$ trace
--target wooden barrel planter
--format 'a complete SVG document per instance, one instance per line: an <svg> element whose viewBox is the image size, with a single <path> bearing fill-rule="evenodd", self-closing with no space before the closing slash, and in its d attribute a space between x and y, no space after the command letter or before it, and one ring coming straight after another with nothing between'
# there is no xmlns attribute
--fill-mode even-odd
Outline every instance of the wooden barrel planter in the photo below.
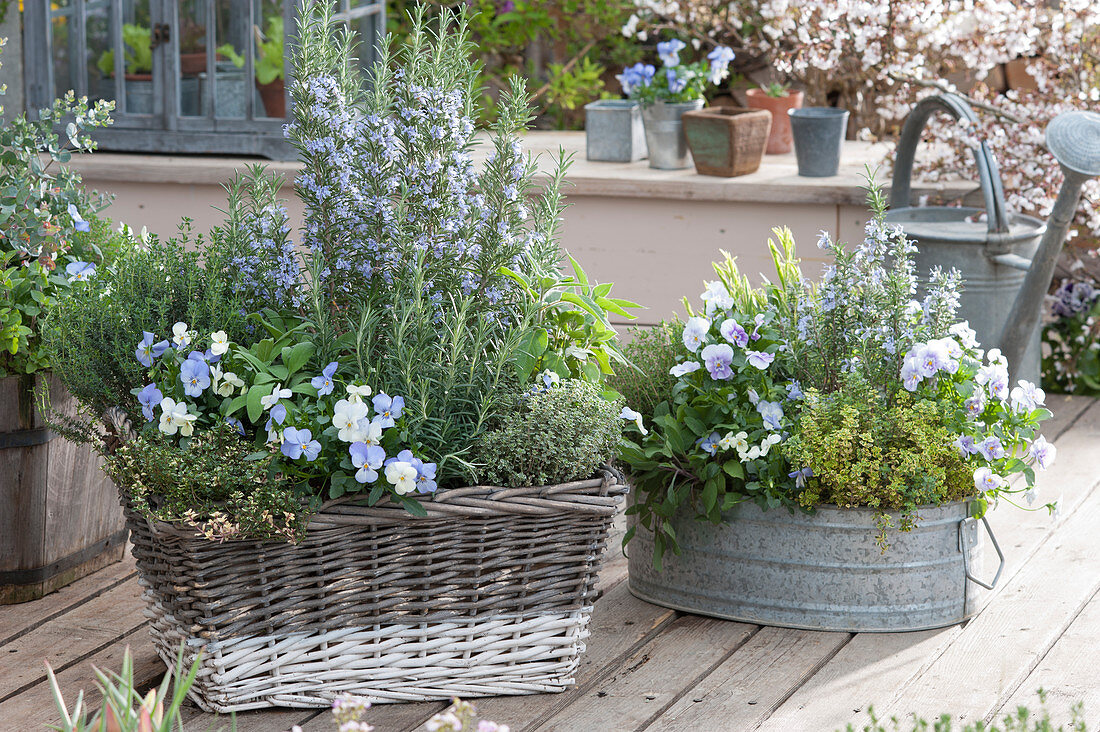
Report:
<svg viewBox="0 0 1100 732"><path fill-rule="evenodd" d="M100 458L89 446L75 444L49 431L36 404L35 391L42 377L31 375L0 378L0 604L11 604L39 598L123 557L127 532L115 485L100 471ZM52 374L46 378L54 409L75 416L76 401Z"/></svg>

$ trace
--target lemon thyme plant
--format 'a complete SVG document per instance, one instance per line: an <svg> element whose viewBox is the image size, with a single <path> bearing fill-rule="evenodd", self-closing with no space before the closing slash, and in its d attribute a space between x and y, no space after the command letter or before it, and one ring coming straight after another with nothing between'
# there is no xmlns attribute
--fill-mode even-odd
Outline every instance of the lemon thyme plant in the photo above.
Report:
<svg viewBox="0 0 1100 732"><path fill-rule="evenodd" d="M616 407L600 396L613 362L621 360L607 313L624 313L635 304L610 297L610 284L596 284L575 262L570 277L560 272L557 240L564 158L544 191L533 191L534 162L522 151L518 136L530 119L521 81L502 98L484 165L474 165L476 82L465 13L444 13L436 29L417 11L404 44L386 43L368 81L361 76L349 34L323 3L303 10L294 55L295 118L284 128L304 164L294 186L305 212L302 231L292 232L279 180L254 167L228 187L227 219L187 255L176 242L149 241L108 270L75 306L61 310L52 331L56 348L97 375L75 368L65 375L94 414L110 413L109 426L125 432L111 407L121 407L140 436L107 458L136 507L148 516L195 526L214 539L260 537L299 538L306 519L324 500L355 496L373 506L384 499L420 516L434 492L507 471L505 457L477 451L482 437L498 429L515 396L535 379L583 379L586 407L601 415ZM557 443L543 463L576 478L576 446ZM184 476L208 476L206 490ZM241 441L235 448L216 449L229 438ZM622 427L617 414L611 414L615 436Z"/></svg>
<svg viewBox="0 0 1100 732"><path fill-rule="evenodd" d="M919 506L970 498L972 515L981 517L996 500L1035 502L1034 469L1049 467L1056 450L1039 432L1039 423L1050 416L1043 391L1026 380L1010 386L1006 361L996 349L983 352L966 322L956 322L959 273L933 270L924 298L916 301L917 283L912 260L914 246L901 229L884 223L885 201L869 173L868 204L873 213L861 244L849 250L822 232L817 245L833 257L818 284L802 276L789 230L776 230L778 242L770 241L777 281L754 289L730 259L714 266L719 279L706 285L701 313L684 301L689 315L682 332L681 362L671 368L672 397L656 406L649 426L639 419L635 439L625 440L621 453L638 489L635 505L628 509L655 537L655 562L678 545L669 521L680 509L719 524L724 511L750 499L763 508L812 509L816 504L878 508L880 529L889 529L888 511L902 513L902 531L919 519ZM1024 479L1012 486L1008 479L1017 473Z"/></svg>

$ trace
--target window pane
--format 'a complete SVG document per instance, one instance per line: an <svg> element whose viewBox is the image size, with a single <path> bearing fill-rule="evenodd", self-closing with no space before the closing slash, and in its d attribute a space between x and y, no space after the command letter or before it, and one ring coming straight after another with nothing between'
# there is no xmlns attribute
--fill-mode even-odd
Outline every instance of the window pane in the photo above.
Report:
<svg viewBox="0 0 1100 732"><path fill-rule="evenodd" d="M207 52L206 3L198 0L178 0L178 9L179 57L178 64L179 80L178 89L180 114L184 116L197 116L203 114L202 93L201 87L207 72Z"/></svg>
<svg viewBox="0 0 1100 732"><path fill-rule="evenodd" d="M123 24L121 30L124 66L125 112L132 114L153 114L154 108L153 59L150 5L149 0L123 0ZM110 65L112 76L114 66L113 59Z"/></svg>
<svg viewBox="0 0 1100 732"><path fill-rule="evenodd" d="M252 0L254 25L252 29L253 37L255 84L262 102L256 109L256 117L284 118L286 114L285 93L285 67L284 62L285 46L284 3L270 0Z"/></svg>
<svg viewBox="0 0 1100 732"><path fill-rule="evenodd" d="M70 90L76 87L72 65L76 53L73 47L76 41L75 34L71 33L74 9L70 0L55 0L51 5L50 13L52 38L54 85L55 96L60 97Z"/></svg>
<svg viewBox="0 0 1100 732"><path fill-rule="evenodd" d="M85 18L87 59L86 68L88 79L87 93L91 100L99 99L114 100L116 96L113 68L113 54L111 50L111 27L113 19L109 0L88 0L85 4Z"/></svg>

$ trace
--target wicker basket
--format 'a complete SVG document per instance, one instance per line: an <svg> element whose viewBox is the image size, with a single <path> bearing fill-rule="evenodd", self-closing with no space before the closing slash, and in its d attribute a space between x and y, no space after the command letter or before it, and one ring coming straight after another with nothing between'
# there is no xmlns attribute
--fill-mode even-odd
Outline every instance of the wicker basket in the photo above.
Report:
<svg viewBox="0 0 1100 732"><path fill-rule="evenodd" d="M571 685L588 632L597 575L611 525L627 487L610 472L603 470L598 478L553 486L512 489L473 487L442 491L424 504L429 516L416 518L400 507L384 504L370 508L339 501L329 503L311 519L305 540L298 544L251 541L212 542L176 526L149 520L126 508L155 647L166 663L173 663L183 641L189 663L202 648L201 669L190 696L205 710L224 712L270 707L322 707L342 692L362 695L377 703L561 691Z"/></svg>

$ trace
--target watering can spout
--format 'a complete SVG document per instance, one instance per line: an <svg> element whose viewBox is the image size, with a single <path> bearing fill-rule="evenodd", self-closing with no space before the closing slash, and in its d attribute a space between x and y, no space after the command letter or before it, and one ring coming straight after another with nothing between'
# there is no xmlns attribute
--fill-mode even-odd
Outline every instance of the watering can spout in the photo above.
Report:
<svg viewBox="0 0 1100 732"><path fill-rule="evenodd" d="M1040 244L1007 319L1000 340L1000 348L1012 368L1019 364L1027 348L1030 335L1038 325L1043 299L1050 286L1057 261L1079 202L1082 186L1090 179L1100 175L1100 114L1086 111L1074 111L1061 114L1052 121L1046 130L1046 144L1059 163L1064 173L1064 180Z"/></svg>

